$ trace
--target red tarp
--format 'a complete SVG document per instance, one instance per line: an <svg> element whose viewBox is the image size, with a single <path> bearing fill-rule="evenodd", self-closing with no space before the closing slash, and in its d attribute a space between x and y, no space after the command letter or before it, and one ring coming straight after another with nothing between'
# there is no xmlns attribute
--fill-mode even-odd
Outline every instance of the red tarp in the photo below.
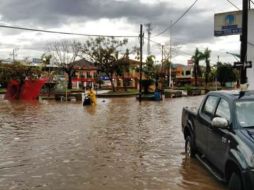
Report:
<svg viewBox="0 0 254 190"><path fill-rule="evenodd" d="M40 79L38 80L25 80L25 84L22 87L20 91L20 96L18 97L20 87L19 82L15 80L11 80L8 85L6 94L5 95L5 99L11 100L19 98L19 99L24 100L33 100L37 98L39 96L42 86L46 83L47 79Z"/></svg>

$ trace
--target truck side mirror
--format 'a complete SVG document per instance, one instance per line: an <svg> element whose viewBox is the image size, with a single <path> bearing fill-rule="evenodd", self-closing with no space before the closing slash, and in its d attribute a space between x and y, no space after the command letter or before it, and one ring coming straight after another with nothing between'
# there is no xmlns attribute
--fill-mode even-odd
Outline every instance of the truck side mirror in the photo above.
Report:
<svg viewBox="0 0 254 190"><path fill-rule="evenodd" d="M227 119L220 117L216 117L214 118L213 118L212 122L212 126L216 128L228 128L229 127L229 123L228 123Z"/></svg>

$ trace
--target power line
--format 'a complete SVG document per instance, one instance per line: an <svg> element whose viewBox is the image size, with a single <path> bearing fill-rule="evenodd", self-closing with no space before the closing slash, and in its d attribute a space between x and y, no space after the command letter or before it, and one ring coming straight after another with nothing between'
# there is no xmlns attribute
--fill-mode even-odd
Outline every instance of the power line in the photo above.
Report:
<svg viewBox="0 0 254 190"><path fill-rule="evenodd" d="M18 30L23 30L36 32L51 33L55 34L72 35L80 36L93 37L116 37L123 38L121 37L128 38L136 38L139 36L129 35L124 36L118 35L102 35L96 34L98 35L86 34L78 33L64 32L56 31L46 30L30 28L14 26L4 25L0 25L0 28L6 28Z"/></svg>
<svg viewBox="0 0 254 190"><path fill-rule="evenodd" d="M160 43L150 39L150 41L158 45L162 46L162 43Z"/></svg>
<svg viewBox="0 0 254 190"><path fill-rule="evenodd" d="M162 35L164 33L175 25L189 12L194 6L197 2L199 0L195 0L195 2L181 15L175 22L168 26L168 27L158 34L153 37L156 37Z"/></svg>
<svg viewBox="0 0 254 190"><path fill-rule="evenodd" d="M225 0L237 9L240 10L242 10L232 2L229 0Z"/></svg>

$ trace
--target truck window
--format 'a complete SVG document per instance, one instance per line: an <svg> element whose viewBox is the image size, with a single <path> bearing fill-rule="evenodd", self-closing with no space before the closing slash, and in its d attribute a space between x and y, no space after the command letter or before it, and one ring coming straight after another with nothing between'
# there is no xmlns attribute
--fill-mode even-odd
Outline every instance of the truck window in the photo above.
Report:
<svg viewBox="0 0 254 190"><path fill-rule="evenodd" d="M203 107L202 113L210 117L212 117L215 111L215 109L217 105L219 98L215 96L209 96L206 101Z"/></svg>
<svg viewBox="0 0 254 190"><path fill-rule="evenodd" d="M230 108L228 102L223 99L221 99L221 100L216 111L216 114L214 114L218 117L222 117L228 120L229 122L230 120Z"/></svg>
<svg viewBox="0 0 254 190"><path fill-rule="evenodd" d="M254 116L253 118L254 112L254 101L252 100L248 100L244 101L237 101L236 104L236 113L237 119L241 127L254 127Z"/></svg>

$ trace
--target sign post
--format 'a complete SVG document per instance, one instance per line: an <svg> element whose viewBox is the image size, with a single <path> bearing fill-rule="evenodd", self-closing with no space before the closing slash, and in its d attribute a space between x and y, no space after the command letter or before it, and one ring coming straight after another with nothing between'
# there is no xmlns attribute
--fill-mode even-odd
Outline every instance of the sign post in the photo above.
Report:
<svg viewBox="0 0 254 190"><path fill-rule="evenodd" d="M240 53L240 62L234 63L234 67L238 68L240 71L240 82L243 86L247 86L247 82L249 83L250 89L254 89L254 70L251 63L254 61L253 50L254 52L254 44L253 46L254 37L253 39L254 27L249 23L253 23L254 19L254 10L249 10L249 0L242 0L243 6L243 10L241 11L228 12L224 13L215 14L214 19L215 17L214 26L214 36L219 37L219 36L236 35L240 35L241 46ZM248 70L247 68L253 68ZM248 80L247 78L248 75Z"/></svg>

